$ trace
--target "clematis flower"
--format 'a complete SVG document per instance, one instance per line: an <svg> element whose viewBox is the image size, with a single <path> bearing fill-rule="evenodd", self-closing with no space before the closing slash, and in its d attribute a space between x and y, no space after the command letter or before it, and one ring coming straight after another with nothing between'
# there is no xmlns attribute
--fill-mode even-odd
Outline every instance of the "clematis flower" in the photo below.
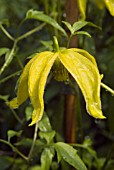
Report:
<svg viewBox="0 0 114 170"><path fill-rule="evenodd" d="M54 74L58 74L58 78L60 81L64 80L68 78L68 72L70 73L75 80L79 86L86 102L86 108L88 113L95 118L102 119L106 118L104 117L101 108L100 94L100 90L101 76L100 76L96 62L93 56L92 56L86 51L81 49L75 48L71 48L69 49L64 49L60 50L60 49L56 52L45 51L37 54L27 63L20 78L18 86L17 97L13 99L13 100L9 102L10 107L16 108L18 107L29 97L33 106L34 109L32 115L32 121L30 125L32 125L39 121L42 117L44 110L44 101L43 99L44 91L48 75L49 75L51 69L53 70ZM63 76L59 74L63 72Z"/></svg>
<svg viewBox="0 0 114 170"><path fill-rule="evenodd" d="M114 0L102 0L98 1L100 0L95 0L96 4L99 8L99 9L103 10L102 9L106 7L109 11L112 16L114 16Z"/></svg>

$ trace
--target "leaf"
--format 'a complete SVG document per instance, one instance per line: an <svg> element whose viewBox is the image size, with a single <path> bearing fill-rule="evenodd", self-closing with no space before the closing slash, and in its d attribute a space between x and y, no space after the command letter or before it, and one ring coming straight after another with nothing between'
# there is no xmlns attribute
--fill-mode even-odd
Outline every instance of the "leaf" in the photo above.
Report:
<svg viewBox="0 0 114 170"><path fill-rule="evenodd" d="M43 114L44 108L44 103L43 98L44 90L47 78L51 68L53 64L56 59L58 54L56 52L55 54L51 52L47 51L43 52L41 52L37 57L37 59L33 63L30 68L29 77L28 86L29 84L29 94L32 104L34 108L34 110L32 114L32 123L29 125L32 125L41 119Z"/></svg>
<svg viewBox="0 0 114 170"><path fill-rule="evenodd" d="M54 146L57 152L59 158L59 162L61 158L63 159L68 163L74 167L78 170L87 170L87 169L85 165L78 155L77 152L77 150L76 150L71 146L65 143L61 142L58 142L54 144Z"/></svg>
<svg viewBox="0 0 114 170"><path fill-rule="evenodd" d="M29 170L41 170L41 167L37 165L35 165L31 167L30 166Z"/></svg>
<svg viewBox="0 0 114 170"><path fill-rule="evenodd" d="M9 97L9 95L0 95L0 100L2 100L7 101Z"/></svg>
<svg viewBox="0 0 114 170"><path fill-rule="evenodd" d="M81 14L81 19L84 20L85 20L86 16L86 8L87 0L78 0L79 9Z"/></svg>
<svg viewBox="0 0 114 170"><path fill-rule="evenodd" d="M74 35L74 31L75 32L79 30L88 24L88 22L86 21L78 21L74 23L73 26L72 31Z"/></svg>
<svg viewBox="0 0 114 170"><path fill-rule="evenodd" d="M82 92L86 102L86 108L89 114L96 118L104 119L105 117L102 112L101 109L100 92L100 87L101 79L97 66L95 65L88 59L82 55L74 51L72 50L74 49L67 49L69 50L65 50L61 53L59 58L60 60L66 68L71 74L74 78L78 84Z"/></svg>
<svg viewBox="0 0 114 170"><path fill-rule="evenodd" d="M91 38L91 36L88 32L84 31L77 31L75 34L81 35L79 34L83 35L86 35Z"/></svg>
<svg viewBox="0 0 114 170"><path fill-rule="evenodd" d="M29 121L30 120L32 116L33 108L31 106L27 106L29 107L26 107L25 112L26 116L26 120Z"/></svg>
<svg viewBox="0 0 114 170"><path fill-rule="evenodd" d="M56 132L53 130L51 131L45 132L41 132L40 130L39 135L41 139L45 139L47 143L48 144L52 142L54 137L55 137Z"/></svg>
<svg viewBox="0 0 114 170"><path fill-rule="evenodd" d="M114 16L114 0L104 0L105 3L107 8L108 8L109 11L112 16Z"/></svg>
<svg viewBox="0 0 114 170"><path fill-rule="evenodd" d="M23 138L23 139L15 143L16 147L17 146L30 147L32 144L33 140L29 138Z"/></svg>
<svg viewBox="0 0 114 170"><path fill-rule="evenodd" d="M72 33L72 27L70 23L65 21L61 21L64 23L71 33Z"/></svg>
<svg viewBox="0 0 114 170"><path fill-rule="evenodd" d="M78 21L74 23L72 29L72 34L73 34L77 31L81 29L85 26L87 25L98 28L99 29L100 29L102 28L96 25L91 22L85 21Z"/></svg>
<svg viewBox="0 0 114 170"><path fill-rule="evenodd" d="M0 56L1 56L7 53L9 50L8 48L0 48Z"/></svg>
<svg viewBox="0 0 114 170"><path fill-rule="evenodd" d="M0 166L1 170L5 170L10 168L10 167L14 161L14 159L10 156L6 156L2 155L1 157L0 155Z"/></svg>
<svg viewBox="0 0 114 170"><path fill-rule="evenodd" d="M63 33L64 33L65 36L67 36L65 31L54 19L40 11L33 10L29 10L26 15L26 19L36 19L40 21L42 21L49 24L55 28L59 30Z"/></svg>
<svg viewBox="0 0 114 170"><path fill-rule="evenodd" d="M52 164L52 159L54 155L54 153L52 149L50 148L45 148L43 152L42 151L41 160L41 170L50 170L51 162Z"/></svg>
<svg viewBox="0 0 114 170"><path fill-rule="evenodd" d="M15 136L20 136L22 133L22 131L17 131L19 132L12 130L8 130L7 135L8 133L8 140L9 142L11 138Z"/></svg>
<svg viewBox="0 0 114 170"><path fill-rule="evenodd" d="M40 131L45 132L53 130L52 129L49 119L45 112L44 111L45 115L44 113L43 117L39 122L39 127Z"/></svg>
<svg viewBox="0 0 114 170"><path fill-rule="evenodd" d="M49 40L51 41L45 41L41 40L40 42L42 42L40 43L46 47L44 48L50 51L54 50L53 49L53 41Z"/></svg>
<svg viewBox="0 0 114 170"><path fill-rule="evenodd" d="M8 19L4 19L0 20L0 25L4 25L8 27L9 26L9 22Z"/></svg>

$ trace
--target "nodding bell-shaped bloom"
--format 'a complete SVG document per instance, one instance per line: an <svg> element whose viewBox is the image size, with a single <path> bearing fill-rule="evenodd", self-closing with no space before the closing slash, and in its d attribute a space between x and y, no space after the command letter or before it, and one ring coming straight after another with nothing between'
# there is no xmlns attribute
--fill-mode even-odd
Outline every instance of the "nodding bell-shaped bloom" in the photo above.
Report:
<svg viewBox="0 0 114 170"><path fill-rule="evenodd" d="M100 89L101 77L98 70L96 62L93 56L92 56L87 52L84 50L76 48L73 48L69 49L63 49L56 52L53 52L47 51L36 54L26 65L20 77L18 85L17 97L8 103L10 107L16 108L19 106L29 97L33 106L34 109L32 115L32 121L30 125L32 125L39 121L42 117L44 110L44 101L43 99L44 91L48 75L49 75L51 68L52 70L54 75L57 80L64 81L69 78L68 77L68 73L70 73L75 80L79 86L86 102L86 108L88 113L95 118L102 119L106 118L104 117L101 108L100 93Z"/></svg>

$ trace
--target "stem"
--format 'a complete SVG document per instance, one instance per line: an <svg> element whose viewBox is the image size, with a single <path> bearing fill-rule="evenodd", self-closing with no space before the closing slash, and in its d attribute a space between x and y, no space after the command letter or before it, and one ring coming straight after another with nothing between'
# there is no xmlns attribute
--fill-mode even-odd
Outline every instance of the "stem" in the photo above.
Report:
<svg viewBox="0 0 114 170"><path fill-rule="evenodd" d="M34 133L33 142L30 150L28 156L28 160L30 160L31 159L34 148L37 137L38 131L38 121L35 125L35 129Z"/></svg>
<svg viewBox="0 0 114 170"><path fill-rule="evenodd" d="M54 41L54 48L57 53L59 51L59 47L57 37L55 36L53 37Z"/></svg>
<svg viewBox="0 0 114 170"><path fill-rule="evenodd" d="M14 41L14 39L7 31L1 24L0 27L1 29L7 37L11 40Z"/></svg>
<svg viewBox="0 0 114 170"><path fill-rule="evenodd" d="M68 39L67 48L69 48L72 37L72 36L71 34L69 38L68 36Z"/></svg>
<svg viewBox="0 0 114 170"><path fill-rule="evenodd" d="M14 151L19 155L25 160L27 161L29 159L23 154L15 147L10 143L9 142L2 139L0 139L0 142L4 143L10 146L13 150Z"/></svg>
<svg viewBox="0 0 114 170"><path fill-rule="evenodd" d="M65 127L65 132L64 130L65 136L65 141L69 143L75 143L76 139L76 137L77 127L76 122L78 122L77 117L77 109L76 105L77 101L75 100L77 100L76 95L72 94L68 95L65 96L65 107L64 111ZM66 21L70 23L71 25L75 22L77 21L78 17L78 4L77 6L78 1L76 0L71 0L73 1L67 0L66 1L65 9L66 13ZM76 47L77 45L77 36L73 36L72 39L69 39L68 46L72 48L72 47ZM67 33L69 37L70 38L71 38L69 34L69 30L68 33ZM68 125L67 123L68 120Z"/></svg>
<svg viewBox="0 0 114 170"><path fill-rule="evenodd" d="M113 90L109 87L108 86L101 82L101 86L107 90L105 91L109 91L113 96L114 94L114 90Z"/></svg>
<svg viewBox="0 0 114 170"><path fill-rule="evenodd" d="M65 133L64 131L65 135L65 141L69 143L74 143L75 141L76 136L75 135L76 131L75 130L75 122L76 118L75 109L75 95L71 94L68 95L68 93L65 97L65 115L66 113L64 120L65 118Z"/></svg>
<svg viewBox="0 0 114 170"><path fill-rule="evenodd" d="M19 117L20 116L17 116L16 112L12 109L10 107L11 112L12 110L13 115L17 121L21 124L23 123Z"/></svg>
<svg viewBox="0 0 114 170"><path fill-rule="evenodd" d="M15 56L19 65L22 70L23 70L24 67L19 57L17 55Z"/></svg>
<svg viewBox="0 0 114 170"><path fill-rule="evenodd" d="M44 0L45 10L46 14L48 15L49 11L49 4L48 0Z"/></svg>
<svg viewBox="0 0 114 170"><path fill-rule="evenodd" d="M15 39L13 46L11 50L8 58L0 70L0 76L2 74L5 69L11 62L14 56L14 54L16 47L18 41L16 40Z"/></svg>
<svg viewBox="0 0 114 170"><path fill-rule="evenodd" d="M45 23L41 24L40 26L38 26L35 28L31 30L17 38L18 42L19 41L29 36L37 31L41 30L46 24L47 23Z"/></svg>
<svg viewBox="0 0 114 170"><path fill-rule="evenodd" d="M0 84L5 82L11 78L15 76L20 74L21 72L22 71L18 71L6 77L1 80L0 79Z"/></svg>
<svg viewBox="0 0 114 170"><path fill-rule="evenodd" d="M16 39L15 40L11 51L8 58L0 70L0 76L2 74L5 69L11 62L14 56L14 53L18 42L23 39L29 36L37 31L38 31L43 28L46 24L47 23L44 23L39 26L31 30L23 35L22 35ZM12 39L9 33L7 31L4 33L6 33L8 37L9 35L10 39Z"/></svg>

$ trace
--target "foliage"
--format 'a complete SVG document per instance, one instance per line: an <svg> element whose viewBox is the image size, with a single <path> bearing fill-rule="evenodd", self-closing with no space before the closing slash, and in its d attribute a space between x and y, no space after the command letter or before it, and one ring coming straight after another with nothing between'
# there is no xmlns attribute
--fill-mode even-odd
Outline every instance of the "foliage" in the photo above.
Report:
<svg viewBox="0 0 114 170"><path fill-rule="evenodd" d="M78 2L80 13L79 20L72 25L65 20L64 12L65 8L65 1L55 0L48 0L36 2L35 0L29 1L25 0L13 1L10 3L4 0L0 1L1 9L0 32L1 30L0 59L0 77L1 75L0 86L1 91L0 98L1 105L0 112L1 116L0 123L1 132L0 137L1 148L0 155L0 170L12 169L27 170L59 170L68 170L73 167L78 170L105 170L114 170L113 152L114 148L113 144L114 140L114 126L113 122L114 118L113 98L114 92L107 84L113 87L114 83L112 78L114 65L113 58L114 51L113 46L114 36L113 23L114 9L113 7L114 1L92 1L86 0ZM76 119L77 124L76 126L77 142L72 144L65 143L64 132L64 108L65 100L64 96L70 93L77 96L76 108L78 113ZM78 36L78 44L79 48L69 48L70 42L74 36ZM81 94L77 84L78 84L85 99L87 112L95 118L103 118L107 117L107 120L95 120L86 114L85 105ZM100 92L101 85L103 88L101 92L103 116L101 109ZM67 28L69 31L69 37L67 34ZM83 116L79 113L83 111ZM104 89L110 92L108 94ZM17 94L17 98L13 97ZM80 140L80 135L83 138ZM10 9L11 13L8 12ZM60 47L58 46L59 41Z"/></svg>

